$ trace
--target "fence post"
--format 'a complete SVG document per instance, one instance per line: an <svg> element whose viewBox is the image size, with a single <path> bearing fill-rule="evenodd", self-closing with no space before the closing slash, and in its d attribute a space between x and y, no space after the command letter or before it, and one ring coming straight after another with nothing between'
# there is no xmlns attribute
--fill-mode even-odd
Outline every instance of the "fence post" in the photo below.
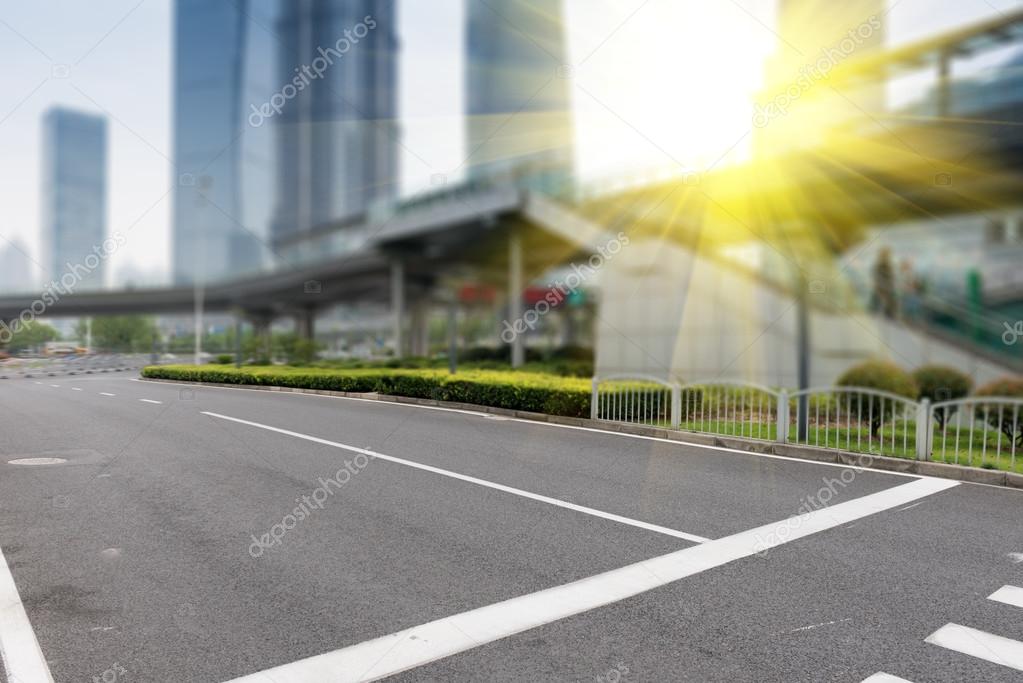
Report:
<svg viewBox="0 0 1023 683"><path fill-rule="evenodd" d="M590 416L590 420L597 420L599 412L598 409L598 396L599 380L595 375L592 379L591 405Z"/></svg>
<svg viewBox="0 0 1023 683"><path fill-rule="evenodd" d="M672 401L671 406L671 429L680 429L681 424L682 406L682 395L681 386L677 384L673 384L671 388Z"/></svg>
<svg viewBox="0 0 1023 683"><path fill-rule="evenodd" d="M777 409L776 442L783 444L787 443L788 436L789 416L789 400L787 390L782 389L778 397Z"/></svg>
<svg viewBox="0 0 1023 683"><path fill-rule="evenodd" d="M931 418L932 420L932 411L930 400L926 397L921 399L917 407L916 416L916 456L918 460L929 460L930 456L932 429Z"/></svg>

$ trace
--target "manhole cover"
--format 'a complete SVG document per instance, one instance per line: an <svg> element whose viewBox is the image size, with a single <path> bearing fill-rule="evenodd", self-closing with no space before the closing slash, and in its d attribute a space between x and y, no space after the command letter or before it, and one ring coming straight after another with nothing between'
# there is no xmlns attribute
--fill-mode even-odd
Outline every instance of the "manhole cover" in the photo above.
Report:
<svg viewBox="0 0 1023 683"><path fill-rule="evenodd" d="M40 466L49 465L56 465L65 463L68 461L62 458L46 457L35 457L31 458L22 458L8 461L9 464L16 465Z"/></svg>

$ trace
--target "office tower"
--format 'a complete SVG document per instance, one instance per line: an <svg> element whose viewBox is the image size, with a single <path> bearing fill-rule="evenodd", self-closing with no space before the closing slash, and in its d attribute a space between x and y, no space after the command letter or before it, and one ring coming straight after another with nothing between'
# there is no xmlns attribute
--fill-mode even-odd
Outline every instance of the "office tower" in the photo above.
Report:
<svg viewBox="0 0 1023 683"><path fill-rule="evenodd" d="M47 281L59 279L69 270L75 273L74 291L103 287L106 264L93 250L101 249L106 236L107 180L107 123L104 117L56 106L45 113L43 121L43 174L42 178L43 258L44 277Z"/></svg>
<svg viewBox="0 0 1023 683"><path fill-rule="evenodd" d="M272 109L277 151L276 178L276 208L273 225L274 241L281 243L320 227L360 219L376 205L392 199L398 191L397 52L395 0L296 0L284 3L275 30L280 39L277 79L282 86L279 111Z"/></svg>
<svg viewBox="0 0 1023 683"><path fill-rule="evenodd" d="M885 107L885 87L880 81L842 85L838 92L830 87L827 77L848 63L883 47L885 39L886 0L849 0L839 3L828 0L778 0L776 32L778 38L776 52L766 62L765 83L754 119L756 129L755 144L759 154L776 154L798 147L814 146L821 143L831 131L854 119L877 117L883 114Z"/></svg>
<svg viewBox="0 0 1023 683"><path fill-rule="evenodd" d="M273 135L271 121L251 115L279 89L273 63L277 41L271 33L278 11L279 0L176 0L174 9L173 140L173 178L175 182L172 227L172 278L179 285L199 280L211 282L258 270L265 262L272 202Z"/></svg>
<svg viewBox="0 0 1023 683"><path fill-rule="evenodd" d="M467 111L467 151L470 179L513 175L524 185L556 192L570 178L573 164L573 135L569 87L571 72L567 55L563 6L561 0L468 0L466 6L466 38L465 79Z"/></svg>

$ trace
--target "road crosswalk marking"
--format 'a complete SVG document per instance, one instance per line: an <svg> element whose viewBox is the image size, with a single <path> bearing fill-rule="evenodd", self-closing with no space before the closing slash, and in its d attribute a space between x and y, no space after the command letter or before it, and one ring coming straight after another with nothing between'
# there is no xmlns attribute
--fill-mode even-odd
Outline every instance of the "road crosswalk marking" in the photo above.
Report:
<svg viewBox="0 0 1023 683"><path fill-rule="evenodd" d="M950 623L942 627L926 638L925 642L969 655L1018 670L1023 671L1023 642L1014 640L962 625Z"/></svg>
<svg viewBox="0 0 1023 683"><path fill-rule="evenodd" d="M1002 587L989 596L988 599L1023 608L1023 588L1007 585Z"/></svg>

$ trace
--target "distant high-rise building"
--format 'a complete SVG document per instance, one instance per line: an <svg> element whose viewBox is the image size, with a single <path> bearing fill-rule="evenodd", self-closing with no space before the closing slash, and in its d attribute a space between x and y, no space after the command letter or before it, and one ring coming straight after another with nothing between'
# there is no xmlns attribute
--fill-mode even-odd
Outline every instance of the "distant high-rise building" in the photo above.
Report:
<svg viewBox="0 0 1023 683"><path fill-rule="evenodd" d="M568 79L572 76L566 52L564 12L561 0L468 0L466 10L466 35L465 76L467 119L467 152L470 178L492 177L514 173L520 181L535 188L556 191L569 179L573 165L573 131Z"/></svg>
<svg viewBox="0 0 1023 683"><path fill-rule="evenodd" d="M882 48L885 41L886 0L778 0L776 31L778 42L775 54L767 60L764 89L754 120L756 129L755 143L758 153L773 154L795 147L819 145L829 131L851 119L881 115L885 106L885 88L882 82L862 83L853 87L843 86L840 92L830 89L825 78L845 63Z"/></svg>
<svg viewBox="0 0 1023 683"><path fill-rule="evenodd" d="M270 33L278 13L279 0L176 0L174 5L173 154L175 185L172 227L172 279L182 285L196 280L215 281L259 269L263 264L273 202L273 136L271 120L254 116L280 86L273 64L277 41Z"/></svg>
<svg viewBox="0 0 1023 683"><path fill-rule="evenodd" d="M286 240L321 226L361 217L377 203L396 197L398 189L397 55L395 0L295 0L284 3L275 29L280 41L277 76L281 88L280 111L272 110L277 145L276 182L276 208L273 224L274 240Z"/></svg>
<svg viewBox="0 0 1023 683"><path fill-rule="evenodd" d="M27 292L33 288L33 281L31 273L31 259L23 242L16 239L8 243L0 244L0 294Z"/></svg>
<svg viewBox="0 0 1023 683"><path fill-rule="evenodd" d="M75 290L102 288L106 263L95 254L94 249L102 246L106 233L107 185L107 123L104 117L55 106L43 116L43 229L42 233L44 278L57 280L70 269L75 272L77 279Z"/></svg>

